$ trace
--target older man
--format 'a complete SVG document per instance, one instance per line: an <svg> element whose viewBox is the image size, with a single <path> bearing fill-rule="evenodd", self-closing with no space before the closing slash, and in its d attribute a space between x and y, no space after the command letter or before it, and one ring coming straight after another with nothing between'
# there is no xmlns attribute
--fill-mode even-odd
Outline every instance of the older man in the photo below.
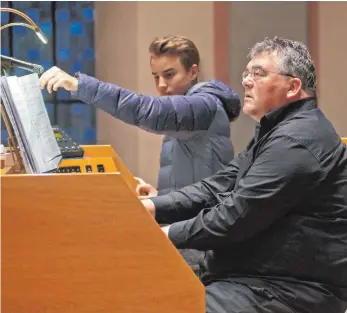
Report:
<svg viewBox="0 0 347 313"><path fill-rule="evenodd" d="M317 105L315 67L305 45L296 41L275 37L256 44L249 54L250 60L242 77L245 94L243 111L259 123L256 133L247 148L224 169L212 176L178 191L142 201L146 208L159 222L172 224L163 229L177 248L190 248L206 251L206 257L201 272L201 278L206 287L207 313L344 313L347 307L347 148Z"/></svg>

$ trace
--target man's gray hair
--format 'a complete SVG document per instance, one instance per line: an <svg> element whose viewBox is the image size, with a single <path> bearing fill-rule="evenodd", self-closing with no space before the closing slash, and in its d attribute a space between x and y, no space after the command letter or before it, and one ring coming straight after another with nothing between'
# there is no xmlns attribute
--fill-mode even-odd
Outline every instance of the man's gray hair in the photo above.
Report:
<svg viewBox="0 0 347 313"><path fill-rule="evenodd" d="M275 36L273 39L266 38L261 42L256 43L251 49L248 56L251 60L255 56L265 51L269 53L276 51L279 57L279 66L281 73L290 75L299 78L302 82L302 89L314 96L316 95L316 73L315 66L312 60L306 45L300 42Z"/></svg>

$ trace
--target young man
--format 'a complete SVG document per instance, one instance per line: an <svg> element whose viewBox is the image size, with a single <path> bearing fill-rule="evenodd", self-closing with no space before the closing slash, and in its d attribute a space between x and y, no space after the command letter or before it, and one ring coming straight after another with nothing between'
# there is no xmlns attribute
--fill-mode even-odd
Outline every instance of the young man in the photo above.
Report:
<svg viewBox="0 0 347 313"><path fill-rule="evenodd" d="M169 194L142 201L149 212L160 222L172 225L162 228L176 247L196 249L207 251L201 278L206 287L207 313L296 313L344 313L347 307L347 148L321 110L317 107L315 67L305 45L296 41L275 37L256 44L249 53L250 60L242 77L245 93L243 111L259 123L256 134L244 152L240 154L224 169L198 183Z"/></svg>
<svg viewBox="0 0 347 313"><path fill-rule="evenodd" d="M201 83L197 83L199 71L200 56L195 44L187 38L179 36L168 36L154 39L149 48L150 56L150 64L159 97L147 96L124 89L114 84L101 82L95 78L79 73L72 77L57 67L53 67L42 75L40 80L42 88L47 87L49 92L55 91L60 87L72 92L73 97L86 103L94 105L126 123L137 126L147 131L166 135L163 140L158 181L158 194L164 194L172 190L197 182L224 167L234 156L233 146L230 137L230 122L238 117L241 108L239 97L228 87L216 79ZM143 182L139 191L150 192L152 196L157 194L156 190Z"/></svg>
<svg viewBox="0 0 347 313"><path fill-rule="evenodd" d="M113 84L102 82L92 77L78 73L73 77L56 67L51 68L40 77L41 88L47 87L50 93L62 87L71 92L73 97L86 103L94 105L126 123L134 125L151 132L165 135L163 142L160 159L160 169L158 179L158 191L150 185L139 179L138 194L147 194L151 196L165 193L191 184L211 175L229 163L235 155L230 137L230 122L237 118L241 109L240 100L234 91L218 80L197 83L199 70L200 56L197 48L191 40L180 36L168 36L154 39L149 48L150 56L150 64L159 97L147 96L130 91ZM181 250L182 255L195 272L197 272L200 255L199 251Z"/></svg>

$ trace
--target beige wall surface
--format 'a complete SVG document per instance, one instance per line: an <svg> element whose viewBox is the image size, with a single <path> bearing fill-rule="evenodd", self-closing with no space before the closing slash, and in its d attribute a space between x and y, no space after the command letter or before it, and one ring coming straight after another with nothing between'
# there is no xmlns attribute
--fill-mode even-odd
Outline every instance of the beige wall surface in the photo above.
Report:
<svg viewBox="0 0 347 313"><path fill-rule="evenodd" d="M347 137L347 111L346 96L345 92L347 83L347 2L320 2L318 8L318 40L319 72L318 83L319 81L319 105L323 111L332 122L338 134L343 137Z"/></svg>
<svg viewBox="0 0 347 313"><path fill-rule="evenodd" d="M229 61L230 67L230 85L240 96L243 100L244 91L241 82L241 75L245 68L248 62L247 55L251 47L257 42L262 40L266 37L281 36L300 41L306 43L307 39L306 28L306 2L278 2L272 1L270 2L231 2L229 8L230 30L229 53L230 57ZM254 133L255 122L247 116L242 113L236 122L232 124L232 136L236 151L241 152L252 137Z"/></svg>
<svg viewBox="0 0 347 313"><path fill-rule="evenodd" d="M123 87L134 90L138 90L138 66L137 61L138 42L133 38L137 38L137 27L138 23L136 2L95 2L95 39L96 61L96 77L106 82L116 83ZM97 110L97 140L98 144L111 144L129 168L133 174L137 173L138 152L138 130L116 119L100 110Z"/></svg>
<svg viewBox="0 0 347 313"><path fill-rule="evenodd" d="M137 41L139 48L137 55L138 73L138 92L155 95L156 93L155 87L149 64L148 46L155 37L172 34L178 34L186 36L195 42L201 54L202 71L200 75L200 79L211 76L213 71L213 60L212 55L213 47L212 26L212 2L138 2L138 18ZM162 141L162 136L139 130L138 154L138 176L142 177L146 180L156 185L157 181L157 175L159 168L159 157Z"/></svg>
<svg viewBox="0 0 347 313"><path fill-rule="evenodd" d="M179 34L187 36L195 42L200 52L202 65L200 79L208 79L213 77L213 6L212 2L95 2L96 20L95 38L96 60L96 68L97 78L106 81L116 83L121 86L141 93L155 95L156 91L150 69L148 49L150 43L155 37L173 34ZM125 124L98 110L97 117L97 123L98 143L106 143L112 145L134 175L139 176L156 186L159 167L159 157L162 140L162 136L146 132L136 127Z"/></svg>
<svg viewBox="0 0 347 313"><path fill-rule="evenodd" d="M171 34L180 34L189 37L197 44L202 60L202 72L199 80L205 80L217 77L226 82L243 98L243 90L240 77L247 63L246 55L253 44L265 37L283 36L310 44L311 54L315 57L318 68L319 100L320 106L334 125L341 136L347 136L346 108L343 91L346 83L347 57L347 2L258 2L95 2L96 22L95 20L96 76L101 80L111 82L140 93L156 95L156 93L149 66L148 45L154 37ZM156 186L162 136L149 133L119 121L99 110L97 118L98 143L111 144L134 174L143 178ZM255 123L242 113L238 120L232 124L231 135L237 152L241 151L253 135Z"/></svg>

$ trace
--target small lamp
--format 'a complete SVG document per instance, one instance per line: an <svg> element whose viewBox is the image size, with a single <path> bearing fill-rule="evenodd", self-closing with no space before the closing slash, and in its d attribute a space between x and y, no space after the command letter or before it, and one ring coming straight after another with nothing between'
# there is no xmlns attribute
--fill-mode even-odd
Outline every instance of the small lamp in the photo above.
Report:
<svg viewBox="0 0 347 313"><path fill-rule="evenodd" d="M4 30L5 29L12 26L23 26L32 29L43 43L45 44L49 43L47 39L40 28L36 25L32 19L22 12L15 9L9 8L0 8L0 12L10 12L18 15L24 18L29 24L23 23L9 23L3 26L1 26L0 30Z"/></svg>

